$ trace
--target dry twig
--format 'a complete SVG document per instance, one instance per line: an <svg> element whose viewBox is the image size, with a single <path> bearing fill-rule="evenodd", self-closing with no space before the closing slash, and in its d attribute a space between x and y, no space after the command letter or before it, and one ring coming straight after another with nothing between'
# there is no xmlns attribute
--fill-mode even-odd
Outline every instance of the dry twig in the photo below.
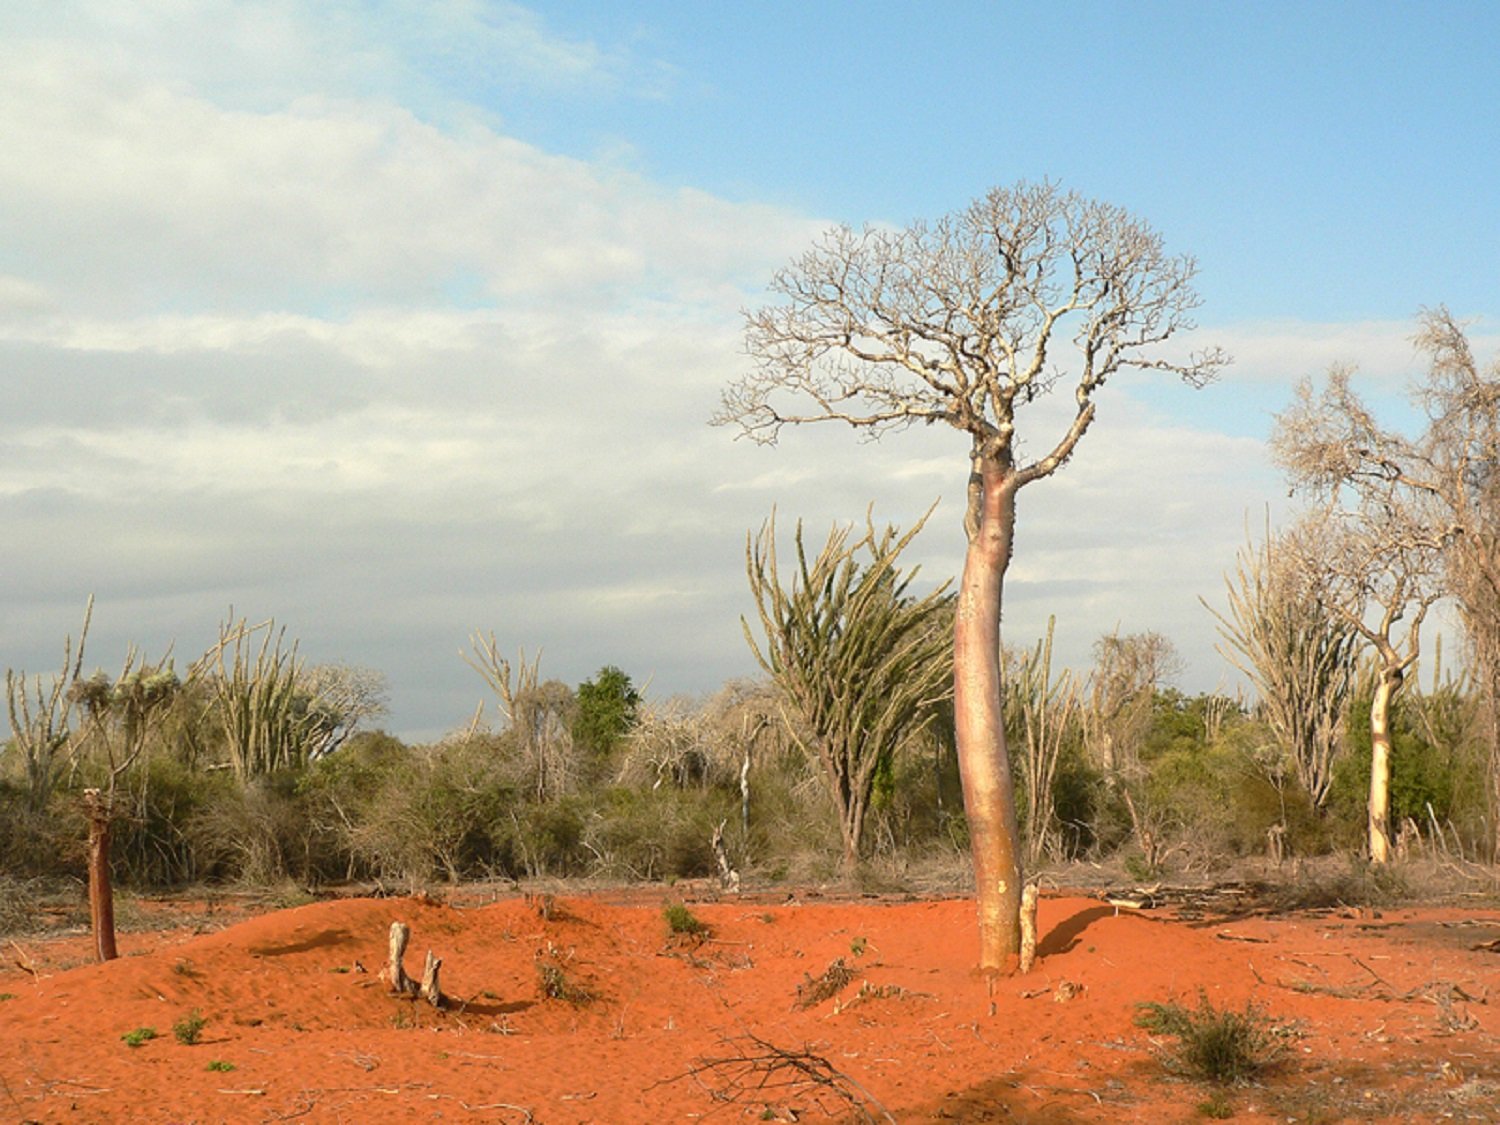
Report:
<svg viewBox="0 0 1500 1125"><path fill-rule="evenodd" d="M807 1098L822 1112L832 1117L836 1111L851 1111L861 1123L887 1122L895 1125L896 1119L861 1083L834 1067L827 1059L804 1048L799 1051L783 1049L749 1032L723 1041L732 1054L698 1059L686 1074L667 1080L673 1082L689 1076L721 1104L756 1104L770 1107L772 1102L791 1097Z"/></svg>

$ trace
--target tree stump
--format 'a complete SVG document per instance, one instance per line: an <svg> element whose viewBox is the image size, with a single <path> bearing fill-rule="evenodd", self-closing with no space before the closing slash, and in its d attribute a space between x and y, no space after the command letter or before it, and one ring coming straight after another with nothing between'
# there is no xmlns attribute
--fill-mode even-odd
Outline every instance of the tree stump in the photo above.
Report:
<svg viewBox="0 0 1500 1125"><path fill-rule="evenodd" d="M410 937L410 928L405 922L393 921L389 936L389 945L387 965L383 975L393 993L414 996L418 994L420 987L418 983L407 976L403 963L404 953Z"/></svg>
<svg viewBox="0 0 1500 1125"><path fill-rule="evenodd" d="M110 826L111 814L110 801L96 788L89 788L83 792L83 803L89 826L88 855L88 881L91 927L95 943L97 959L102 962L118 957L116 942L110 864L111 837Z"/></svg>
<svg viewBox="0 0 1500 1125"><path fill-rule="evenodd" d="M1038 889L1035 884L1027 884L1022 891L1020 910L1020 943L1019 972L1023 974L1030 972L1036 956L1037 934Z"/></svg>
<svg viewBox="0 0 1500 1125"><path fill-rule="evenodd" d="M446 1001L439 984L439 972L443 961L430 950L426 953L421 981L414 980L407 975L404 968L404 954L410 938L410 928L405 922L393 921L390 931L387 966L381 975L387 982L394 995L424 999L435 1008L444 1008Z"/></svg>
<svg viewBox="0 0 1500 1125"><path fill-rule="evenodd" d="M419 995L435 1008L444 1008L445 1000L439 984L439 971L443 960L434 956L433 952L429 950L426 955Z"/></svg>

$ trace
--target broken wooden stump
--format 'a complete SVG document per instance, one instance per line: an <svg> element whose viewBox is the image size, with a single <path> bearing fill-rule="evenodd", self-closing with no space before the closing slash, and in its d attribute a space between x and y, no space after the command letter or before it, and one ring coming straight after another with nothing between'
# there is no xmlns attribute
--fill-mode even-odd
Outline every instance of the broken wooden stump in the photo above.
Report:
<svg viewBox="0 0 1500 1125"><path fill-rule="evenodd" d="M1033 882L1025 886L1022 893L1019 918L1020 926L1019 972L1025 974L1030 972L1036 957L1037 932L1038 888Z"/></svg>
<svg viewBox="0 0 1500 1125"><path fill-rule="evenodd" d="M387 966L381 973L394 995L427 1000L434 1008L442 1008L446 1002L439 985L439 972L442 961L429 950L426 955L422 978L420 982L409 977L404 968L404 954L410 938L410 926L399 920L393 922L390 928Z"/></svg>

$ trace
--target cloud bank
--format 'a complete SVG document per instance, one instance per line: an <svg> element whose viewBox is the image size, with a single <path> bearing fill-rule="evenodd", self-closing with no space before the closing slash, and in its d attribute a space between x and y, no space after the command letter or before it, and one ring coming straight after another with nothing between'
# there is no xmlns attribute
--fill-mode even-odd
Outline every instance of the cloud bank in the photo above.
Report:
<svg viewBox="0 0 1500 1125"><path fill-rule="evenodd" d="M737 620L750 609L743 574L744 536L778 506L784 529L804 517L815 540L834 519L909 521L944 496L916 555L934 581L957 573L966 450L957 435L922 430L863 445L846 434L807 429L766 450L705 425L721 387L741 371L739 308L757 302L766 278L826 224L815 216L658 185L614 160L562 157L510 135L496 97L669 96L671 69L621 50L559 38L519 6L454 2L358 10L341 5L103 4L9 13L1 30L0 177L0 521L0 661L33 672L51 670L90 593L98 598L90 663L117 664L128 642L191 659L229 612L284 622L309 658L375 666L391 679L394 730L425 738L466 722L484 689L458 657L472 631L495 632L503 648L544 649L544 673L575 682L614 662L656 694L706 691L753 668ZM1233 392L1132 383L1107 391L1094 432L1062 475L1025 492L1005 617L1009 640L1028 644L1057 615L1060 658L1081 665L1101 632L1155 628L1175 638L1191 664L1185 687L1206 691L1228 676L1202 606L1278 484ZM1250 360L1230 374L1273 395L1346 345L1392 355L1394 325L1230 329L1220 340Z"/></svg>

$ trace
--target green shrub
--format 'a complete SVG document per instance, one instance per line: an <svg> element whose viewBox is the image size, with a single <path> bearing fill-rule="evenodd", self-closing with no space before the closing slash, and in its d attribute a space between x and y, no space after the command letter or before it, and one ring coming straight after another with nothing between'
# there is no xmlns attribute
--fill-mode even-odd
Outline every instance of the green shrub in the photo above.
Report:
<svg viewBox="0 0 1500 1125"><path fill-rule="evenodd" d="M138 1048L145 1043L158 1037L158 1033L152 1027L143 1026L121 1035L121 1039L131 1048Z"/></svg>
<svg viewBox="0 0 1500 1125"><path fill-rule="evenodd" d="M1166 1050L1162 1058L1170 1070L1201 1080L1225 1084L1246 1082L1278 1061L1285 1049L1285 1030L1274 1025L1258 1007L1248 1003L1243 1012L1215 1009L1204 991L1200 991L1197 1009L1189 1009L1175 1002L1139 1004L1135 1024L1153 1033L1176 1039L1176 1045Z"/></svg>
<svg viewBox="0 0 1500 1125"><path fill-rule="evenodd" d="M202 1031L208 1022L198 1009L194 1009L187 1015L176 1021L173 1026L173 1033L178 1042L184 1045L193 1045L197 1043Z"/></svg>
<svg viewBox="0 0 1500 1125"><path fill-rule="evenodd" d="M219 1060L215 1059L210 1061L204 1069L215 1072L230 1072L236 1069L235 1064L224 1060Z"/></svg>
<svg viewBox="0 0 1500 1125"><path fill-rule="evenodd" d="M685 904L678 902L673 902L664 907L663 914L670 933L674 935L685 935L697 937L705 936L710 932L707 924L697 918Z"/></svg>

